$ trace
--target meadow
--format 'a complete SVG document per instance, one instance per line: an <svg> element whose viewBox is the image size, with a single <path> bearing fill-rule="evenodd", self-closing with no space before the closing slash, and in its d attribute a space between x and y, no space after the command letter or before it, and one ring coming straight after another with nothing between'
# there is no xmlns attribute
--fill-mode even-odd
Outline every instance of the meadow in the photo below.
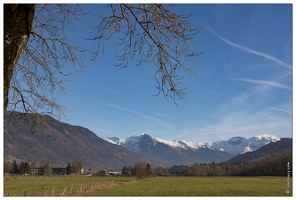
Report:
<svg viewBox="0 0 296 200"><path fill-rule="evenodd" d="M4 176L4 196L78 196L292 196L292 178L282 177L194 177L159 177L141 180L138 180L134 177L114 177L110 176L102 177L95 176L91 177L83 176L61 176L51 177L41 176L37 177L25 176ZM289 186L287 184L288 180Z"/></svg>

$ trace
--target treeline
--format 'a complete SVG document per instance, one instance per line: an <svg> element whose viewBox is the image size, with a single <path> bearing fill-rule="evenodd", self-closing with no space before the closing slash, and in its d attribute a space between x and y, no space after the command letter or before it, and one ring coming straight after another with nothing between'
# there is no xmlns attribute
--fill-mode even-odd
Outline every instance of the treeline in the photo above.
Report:
<svg viewBox="0 0 296 200"><path fill-rule="evenodd" d="M272 156L257 160L254 160L250 162L237 162L233 163L227 162L216 163L214 162L205 164L196 163L190 166L182 165L176 165L169 167L164 168L164 167L153 168L148 164L144 162L140 162L136 163L133 167L123 168L121 175L134 176L140 179L157 176L287 176L292 177L292 157L291 153L286 155L280 155Z"/></svg>
<svg viewBox="0 0 296 200"><path fill-rule="evenodd" d="M54 173L52 168L50 164L46 163L41 164L37 166L36 166L34 162L30 163L25 161L18 163L15 161L11 162L4 162L4 175L8 174L15 175L33 175L31 174L38 175L50 175ZM62 174L70 175L73 174L80 174L83 167L83 162L80 160L75 160L70 163L72 164L68 163L68 164L64 171L62 171Z"/></svg>
<svg viewBox="0 0 296 200"><path fill-rule="evenodd" d="M11 168L6 162L4 165L4 171L5 173L16 174L30 174L31 172L31 167L29 163L28 162L24 162L22 161L20 165L17 165L16 161L14 161L12 165L11 164Z"/></svg>
<svg viewBox="0 0 296 200"><path fill-rule="evenodd" d="M152 168L149 163L141 162L135 163L133 167L126 168L125 165L122 170L120 175L127 176L135 176L140 179L157 176L288 176L292 177L292 154L287 154L285 155L280 155L272 156L261 159L255 160L248 162L237 162L233 163L227 162L216 163L214 162L206 164L206 163L201 164L197 163L189 166L183 165L176 165L169 167L164 167ZM14 161L12 164L4 163L4 173L15 174L31 174L31 169L35 169L35 164L31 163L23 162L19 165ZM75 173L79 174L80 169L83 167L82 162L75 162L73 161L71 165L69 163L66 169L65 174ZM101 176L109 175L107 170L102 170L96 173L95 173L90 168L87 173L94 174ZM48 163L44 168L46 174L51 173Z"/></svg>
<svg viewBox="0 0 296 200"><path fill-rule="evenodd" d="M171 167L167 168L163 168L161 167L154 169L155 175L160 176L172 176L170 175L181 176L287 176L288 171L292 169L292 154L286 155L280 155L268 157L258 160L254 160L250 162L239 162L231 163L227 162L215 163L213 162L209 164L199 164L197 163L190 166L180 165L175 165ZM292 176L291 171L289 175Z"/></svg>

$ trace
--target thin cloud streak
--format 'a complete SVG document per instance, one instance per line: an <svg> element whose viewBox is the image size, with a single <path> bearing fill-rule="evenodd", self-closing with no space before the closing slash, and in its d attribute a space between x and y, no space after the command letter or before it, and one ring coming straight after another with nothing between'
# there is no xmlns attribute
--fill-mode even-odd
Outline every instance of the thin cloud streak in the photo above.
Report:
<svg viewBox="0 0 296 200"><path fill-rule="evenodd" d="M208 99L219 101L224 102L237 104L241 104L251 106L255 106L257 105L246 103L242 103L242 101L238 101L234 99L230 100L226 100L218 98L209 97L205 96L195 95L197 97ZM283 112L288 113L292 113L292 111L282 109L271 107L266 107L266 108L274 110Z"/></svg>
<svg viewBox="0 0 296 200"><path fill-rule="evenodd" d="M154 114L165 117L173 119L177 119L177 118L163 114L158 113L154 113Z"/></svg>
<svg viewBox="0 0 296 200"><path fill-rule="evenodd" d="M208 99L215 100L227 103L236 104L242 104L250 106L255 106L254 104L244 103L242 101L238 100L235 98L228 100L217 98L209 97L205 96L195 95L198 97Z"/></svg>
<svg viewBox="0 0 296 200"><path fill-rule="evenodd" d="M132 113L142 116L146 118L152 119L156 121L160 122L162 121L158 119L148 115L135 111L122 107L116 105L103 102L95 100L94 101L99 103L102 104L112 107L126 111Z"/></svg>
<svg viewBox="0 0 296 200"><path fill-rule="evenodd" d="M208 138L207 136L211 135L215 140L228 139L234 136L243 136L245 137L254 136L255 133L259 135L264 134L268 134L280 136L282 135L276 135L280 132L285 132L288 134L292 133L292 123L290 117L286 116L272 115L263 111L256 113L251 112L247 111L240 111L238 112L232 112L224 114L218 121L208 122L200 122L194 127L187 129L182 132L183 134L191 137L194 136L200 140L203 140L203 138ZM210 142L209 140L205 142Z"/></svg>
<svg viewBox="0 0 296 200"><path fill-rule="evenodd" d="M290 86L283 84L273 81L257 80L253 79L237 78L229 78L230 80L241 81L252 83L263 85L265 85L278 88L286 89L290 90L291 88Z"/></svg>
<svg viewBox="0 0 296 200"><path fill-rule="evenodd" d="M171 130L175 130L175 128L168 125L164 123L160 120L159 119L142 113L132 110L119 106L112 104L107 103L95 100L94 101L99 103L105 105L115 108L129 112L134 114L139 115L147 119L151 119L152 121L158 125L165 127Z"/></svg>
<svg viewBox="0 0 296 200"><path fill-rule="evenodd" d="M257 51L241 45L237 44L234 43L222 37L216 33L208 27L207 28L208 30L216 36L216 37L230 45L246 52L251 53L256 55L261 56L267 59L271 60L281 66L284 67L291 69L292 69L292 66L289 64L285 63L282 61L277 59L270 55L260 52Z"/></svg>
<svg viewBox="0 0 296 200"><path fill-rule="evenodd" d="M221 127L214 130L208 130L208 132L204 132L198 135L208 135L226 133L235 132L235 133L239 132L252 131L256 131L258 128L263 127L270 127L268 128L275 127L281 125L281 122L272 122L274 123L269 123L253 125L237 127L231 127L233 128L227 127Z"/></svg>
<svg viewBox="0 0 296 200"><path fill-rule="evenodd" d="M292 113L292 111L285 110L277 108L271 107L267 107L267 108L275 110L284 112L288 113Z"/></svg>

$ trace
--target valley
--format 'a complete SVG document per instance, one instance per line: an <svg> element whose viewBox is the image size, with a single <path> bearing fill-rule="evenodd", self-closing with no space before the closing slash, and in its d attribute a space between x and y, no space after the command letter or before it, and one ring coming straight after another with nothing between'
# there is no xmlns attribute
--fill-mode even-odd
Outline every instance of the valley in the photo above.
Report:
<svg viewBox="0 0 296 200"><path fill-rule="evenodd" d="M19 163L22 161L33 162L37 164L47 163L52 164L66 164L70 163L74 160L81 160L85 169L91 169L96 172L104 168L111 170L120 170L125 166L127 167L132 166L137 162L145 162L150 164L153 168L162 167L169 167L175 165L185 165L189 166L196 163L215 163L226 162L239 155L243 155L253 154L263 147L265 147L264 154L259 152L255 157L258 158L284 153L288 154L292 152L292 139L285 139L286 143L279 149L267 145L283 141L276 136L270 135L261 135L250 138L236 137L231 138L225 141L217 141L210 143L197 143L180 140L171 141L153 137L147 134L142 134L139 136L132 136L125 139L120 139L116 137L101 138L86 128L63 123L44 115L44 126L39 128L38 133L31 134L29 124L22 115L18 115L18 123L21 123L23 127L22 132L14 133L18 131L12 120L9 120L10 115L5 112L4 119L4 162L11 162L15 160ZM234 161L236 162L240 161L240 157ZM273 148L272 152L269 148Z"/></svg>

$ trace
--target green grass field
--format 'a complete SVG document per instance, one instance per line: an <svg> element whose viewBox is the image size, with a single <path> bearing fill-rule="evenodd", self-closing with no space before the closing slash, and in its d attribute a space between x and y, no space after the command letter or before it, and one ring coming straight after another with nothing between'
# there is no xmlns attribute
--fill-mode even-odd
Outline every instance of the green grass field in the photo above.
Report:
<svg viewBox="0 0 296 200"><path fill-rule="evenodd" d="M83 176L71 177L29 177L19 176L15 177L11 177L4 177L4 196L24 196L25 192L27 196L102 196L292 196L292 178L288 179L290 187L287 186L287 177L160 177L137 181L134 177L89 177ZM289 189L289 193L285 192Z"/></svg>

